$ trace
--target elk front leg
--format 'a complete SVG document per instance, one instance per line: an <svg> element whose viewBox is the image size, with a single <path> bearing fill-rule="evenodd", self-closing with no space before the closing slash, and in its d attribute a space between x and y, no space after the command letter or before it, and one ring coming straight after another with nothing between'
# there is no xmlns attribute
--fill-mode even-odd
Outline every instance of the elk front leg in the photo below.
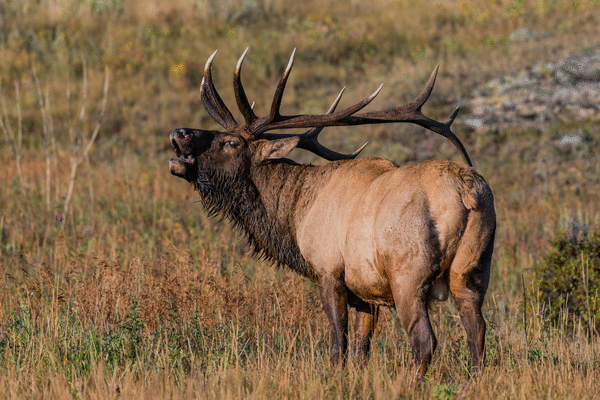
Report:
<svg viewBox="0 0 600 400"><path fill-rule="evenodd" d="M365 363L368 359L371 343L371 339L375 329L378 317L379 308L377 305L373 305L366 303L361 303L355 307L356 309L356 314L355 331L351 357L354 362L360 365Z"/></svg>
<svg viewBox="0 0 600 400"><path fill-rule="evenodd" d="M330 323L331 329L331 347L330 358L333 366L340 366L344 364L346 358L348 345L348 302L346 288L341 280L329 277L322 279L320 293L323 306Z"/></svg>

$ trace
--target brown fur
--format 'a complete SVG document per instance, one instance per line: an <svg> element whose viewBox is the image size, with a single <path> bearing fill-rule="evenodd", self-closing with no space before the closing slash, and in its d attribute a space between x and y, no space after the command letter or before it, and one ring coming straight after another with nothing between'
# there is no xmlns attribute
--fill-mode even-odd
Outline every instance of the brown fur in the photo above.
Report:
<svg viewBox="0 0 600 400"><path fill-rule="evenodd" d="M495 228L495 217L492 192L482 177L470 167L451 161L428 161L400 166L379 158L339 161L320 166L299 165L283 158L298 142L292 138L271 141L255 140L236 133L179 129L172 132L171 140L179 159L170 161L172 173L191 181L199 192L204 205L211 211L228 217L246 233L254 250L269 260L289 267L320 285L324 308L332 324L332 361L343 361L347 352L348 304L358 310L357 331L353 355L358 360L366 359L379 305L394 306L410 338L419 374L425 374L436 342L428 317L428 302L433 299L445 300L450 292L457 303L475 365L482 366L485 328L481 308L489 280L489 271Z"/></svg>
<svg viewBox="0 0 600 400"><path fill-rule="evenodd" d="M482 177L473 170L466 149L450 128L459 110L457 108L445 123L425 117L421 110L433 90L438 68L434 70L421 93L407 104L385 110L357 113L373 100L381 88L367 98L343 110L335 112L343 90L325 115L281 115L280 108L283 92L293 64L293 53L276 89L269 115L261 118L255 115L241 83L240 73L247 49L239 60L234 73L234 94L246 124L238 124L213 86L211 68L216 52L206 62L200 94L207 111L226 131L209 131L180 128L170 133L171 144L179 159L171 159L171 172L191 182L199 192L206 209L229 218L246 233L254 251L279 264L286 265L319 285L323 306L331 324L331 361L343 364L347 354L348 306L357 309L357 325L353 356L358 361L366 360L380 305L394 306L410 338L418 374L424 376L436 345L428 314L428 302L433 299L445 300L450 292L457 303L475 367L482 368L485 326L480 309L487 289L495 229L495 215L492 193ZM320 144L317 138L323 127L386 123L411 122L444 136L454 144L469 166L447 161L431 161L401 166L379 158L354 159L363 147L352 154L338 154ZM330 161L341 160L322 166L299 165L283 158L296 147L310 151ZM276 135L265 133L273 129L313 128L304 133Z"/></svg>

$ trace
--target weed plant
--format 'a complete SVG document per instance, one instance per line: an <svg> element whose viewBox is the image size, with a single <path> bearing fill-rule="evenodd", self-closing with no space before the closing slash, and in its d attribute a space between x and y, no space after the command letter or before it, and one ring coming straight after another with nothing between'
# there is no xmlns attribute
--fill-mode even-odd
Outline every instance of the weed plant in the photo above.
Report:
<svg viewBox="0 0 600 400"><path fill-rule="evenodd" d="M558 323L566 310L573 319L566 323L571 328L582 322L591 330L590 334L595 334L600 327L600 300L598 290L594 282L600 281L600 230L593 232L588 236L587 227L574 219L568 225L569 231L560 231L555 239L551 242L552 248L534 268L535 292L543 305L539 312L543 314L548 314L550 319L554 323Z"/></svg>

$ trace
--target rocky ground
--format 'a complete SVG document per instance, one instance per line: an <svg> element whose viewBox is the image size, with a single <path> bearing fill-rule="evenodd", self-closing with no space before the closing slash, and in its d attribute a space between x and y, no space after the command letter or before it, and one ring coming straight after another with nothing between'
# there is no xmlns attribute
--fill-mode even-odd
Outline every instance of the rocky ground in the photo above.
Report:
<svg viewBox="0 0 600 400"><path fill-rule="evenodd" d="M468 111L467 124L474 129L496 129L501 126L512 125L512 126L537 125L559 121L590 120L600 120L600 44L584 49L573 55L554 63L540 64L525 67L513 74L503 76L493 79L475 90L467 105ZM513 40L529 40L539 37L544 33L524 30L515 32L511 38ZM563 140L583 140L577 137L569 138Z"/></svg>

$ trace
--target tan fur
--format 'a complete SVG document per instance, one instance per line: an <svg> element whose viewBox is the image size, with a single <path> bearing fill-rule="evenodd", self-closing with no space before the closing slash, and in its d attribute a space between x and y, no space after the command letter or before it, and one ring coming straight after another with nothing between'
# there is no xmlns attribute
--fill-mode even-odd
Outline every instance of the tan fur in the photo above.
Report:
<svg viewBox="0 0 600 400"><path fill-rule="evenodd" d="M254 249L273 261L286 265L316 282L320 288L324 308L332 324L332 361L345 358L349 305L358 310L355 356L358 361L366 357L379 305L394 306L411 340L418 373L425 374L436 344L428 315L428 303L432 300L446 300L450 293L457 304L467 335L468 344L476 367L482 367L485 329L481 308L489 280L495 228L495 212L492 192L484 180L473 168L452 161L429 161L398 166L390 161L377 158L337 161L321 166L305 166L281 159L298 143L297 138L249 141L231 131L225 134L190 130L178 130L171 135L173 146L183 157L171 161L172 172L195 183L208 209L225 213L246 232ZM197 148L206 150L191 158Z"/></svg>
<svg viewBox="0 0 600 400"><path fill-rule="evenodd" d="M302 254L314 270L319 282L340 279L352 295L369 304L395 306L402 323L412 339L420 374L425 372L435 345L435 339L427 315L428 300L446 300L450 291L457 302L469 336L468 340L476 366L480 368L483 357L483 341L485 326L480 310L489 278L489 269L495 226L495 216L492 192L481 176L471 168L457 163L445 161L430 161L397 167L389 161L378 159L365 159L340 163L325 182L320 183L318 193L303 210L297 210L296 221L298 244Z"/></svg>
<svg viewBox="0 0 600 400"><path fill-rule="evenodd" d="M453 259L467 224L469 211L480 207L493 215L493 200L489 189L481 177L469 167L446 161L435 161L406 165L399 168L389 161L378 159L363 159L345 162L338 166L310 204L296 215L297 238L302 254L320 276L331 274L344 275L344 282L352 292L367 302L394 305L394 299L394 286L393 277L410 272L423 275L422 280L443 276ZM427 265L427 261L433 261L438 265Z"/></svg>
<svg viewBox="0 0 600 400"><path fill-rule="evenodd" d="M357 113L373 100L379 91L352 106L336 112L341 93L326 113L319 115L282 115L279 110L284 90L293 62L293 54L276 89L269 115L262 117L255 115L242 86L240 73L245 51L233 72L236 101L246 124L238 124L219 96L212 81L211 66L216 52L206 62L200 95L207 111L227 131L223 132L184 128L173 129L169 137L178 159L171 159L171 172L191 182L201 195L204 206L212 213L220 213L235 222L247 236L255 252L280 265L286 265L319 285L324 310L331 324L331 361L343 364L347 354L348 316L349 305L357 311L356 331L352 355L358 362L366 359L377 320L379 305L394 306L409 337L418 375L425 375L437 342L428 315L428 303L432 300L445 300L451 294L455 301L467 334L467 341L476 369L483 366L485 326L481 308L489 281L495 229L494 196L483 178L470 167L471 161L463 145L450 128L459 110L457 108L445 123L428 118L421 111L433 88L438 68L434 70L420 94L409 103L380 111ZM320 144L317 138L323 127L387 123L412 122L443 136L453 143L469 166L449 161L429 161L400 166L379 158L354 159L364 146L351 154L340 154ZM300 165L283 158L296 146L333 162L322 166ZM313 128L301 134L270 134L266 132L286 128Z"/></svg>

